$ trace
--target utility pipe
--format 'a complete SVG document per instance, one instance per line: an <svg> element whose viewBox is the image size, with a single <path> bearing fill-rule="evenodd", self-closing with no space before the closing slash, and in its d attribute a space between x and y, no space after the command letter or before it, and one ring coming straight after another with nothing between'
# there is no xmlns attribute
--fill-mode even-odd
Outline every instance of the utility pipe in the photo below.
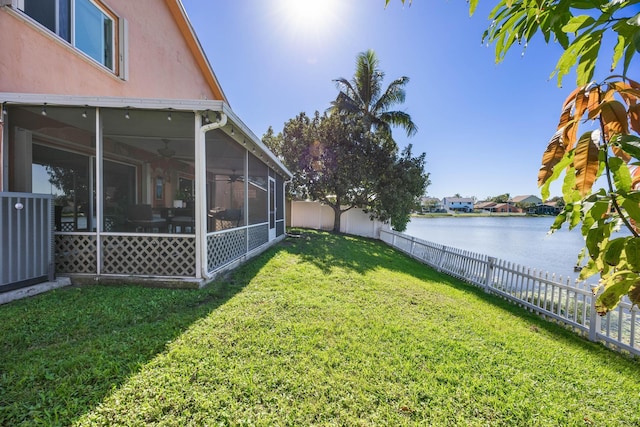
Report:
<svg viewBox="0 0 640 427"><path fill-rule="evenodd" d="M196 242L196 265L199 266L200 273L200 277L207 279L211 278L208 271L207 264L207 244L206 240L207 230L207 216L203 207L206 203L206 133L213 130L221 128L226 125L228 119L226 114L220 112L221 115L218 121L203 125L201 124L202 118L202 114L196 115L196 132L198 132L196 139L196 157L195 161L196 173L196 210L195 214L197 235Z"/></svg>

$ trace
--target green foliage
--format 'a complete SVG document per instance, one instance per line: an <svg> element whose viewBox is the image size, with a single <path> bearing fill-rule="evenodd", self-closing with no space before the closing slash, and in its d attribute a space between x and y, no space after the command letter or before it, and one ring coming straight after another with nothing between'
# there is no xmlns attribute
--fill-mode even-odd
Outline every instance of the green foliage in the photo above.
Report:
<svg viewBox="0 0 640 427"><path fill-rule="evenodd" d="M505 193L500 195L488 198L487 200L490 201L498 203L508 203L511 198L509 193Z"/></svg>
<svg viewBox="0 0 640 427"><path fill-rule="evenodd" d="M640 239L637 224L640 224L640 195L638 162L640 158L638 130L640 125L635 107L640 103L640 84L626 78L612 77L599 84L592 84L575 89L565 101L557 131L544 154L538 180L543 189L543 194L548 191L549 184L564 175L563 194L566 206L553 225L552 230L558 229L566 222L571 229L581 224L580 230L585 239L588 261L579 278L585 280L594 275L600 274L599 295L596 305L599 313L604 314L616 307L622 297L626 294L634 304L640 303ZM588 120L594 120L601 128L596 131L590 130L577 137L579 125ZM596 182L604 182L604 188L594 189Z"/></svg>
<svg viewBox="0 0 640 427"><path fill-rule="evenodd" d="M410 219L411 212L415 210L418 203L418 199L424 192L429 183L428 174L424 174L425 154L413 158L411 152L412 146L408 145L389 167L386 171L379 175L376 198L372 201L371 206L374 216L384 221L390 220L393 228L398 231L405 231Z"/></svg>
<svg viewBox="0 0 640 427"><path fill-rule="evenodd" d="M490 14L491 26L483 33L483 42L495 44L496 61L502 61L507 53L516 43L525 49L534 36L541 35L546 43L557 43L562 47L563 51L552 74L557 76L559 87L565 75L575 68L578 86L586 85L593 78L598 60L601 56L600 48L610 37L615 43L610 61L606 64L611 71L616 68L619 62L624 57L622 74L626 74L631 60L637 50L636 40L640 35L640 25L635 5L638 0L616 1L596 0L592 1L578 0L503 0L498 2ZM472 14L476 5L470 5L470 11Z"/></svg>
<svg viewBox="0 0 640 427"><path fill-rule="evenodd" d="M294 174L290 188L296 198L318 200L332 207L335 213L334 231L340 232L340 214L352 208L361 206L374 217L384 221L391 220L393 226L405 228L416 201L423 193L428 183L428 174L424 173L424 154L416 158L412 157L410 147L404 150L400 156L396 153L395 144L390 144L387 135L382 132L370 133L358 120L344 120L343 116L316 113L312 119L302 113L285 123L283 131L275 136L272 130L267 133L263 140Z"/></svg>

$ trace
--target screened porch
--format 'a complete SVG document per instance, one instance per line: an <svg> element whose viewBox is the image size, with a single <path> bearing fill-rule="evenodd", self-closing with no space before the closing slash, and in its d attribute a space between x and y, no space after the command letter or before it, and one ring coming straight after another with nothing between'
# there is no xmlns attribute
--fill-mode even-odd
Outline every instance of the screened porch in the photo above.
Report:
<svg viewBox="0 0 640 427"><path fill-rule="evenodd" d="M76 276L128 276L167 279L204 280L235 261L241 261L254 251L283 236L285 232L284 187L290 174L221 101L204 101L197 105L180 106L174 102L147 108L143 106L65 105L53 102L37 104L10 102L5 103L5 143L12 158L7 179L10 191L51 194L54 200L55 265L57 274ZM116 100L103 100L102 104L115 104Z"/></svg>

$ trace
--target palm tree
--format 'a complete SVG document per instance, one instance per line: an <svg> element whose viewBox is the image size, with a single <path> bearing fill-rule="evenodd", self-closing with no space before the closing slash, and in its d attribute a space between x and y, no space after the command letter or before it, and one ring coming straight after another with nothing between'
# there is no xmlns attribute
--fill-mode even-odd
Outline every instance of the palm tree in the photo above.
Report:
<svg viewBox="0 0 640 427"><path fill-rule="evenodd" d="M352 115L363 120L367 130L381 131L391 137L391 126L398 126L404 128L408 136L413 136L417 131L417 127L413 122L409 114L401 111L389 111L394 105L405 103L405 92L404 87L410 79L404 76L395 80L382 92L382 82L385 74L379 68L379 61L374 51L370 49L357 55L355 75L351 81L343 78L334 79L340 92L335 100L331 104L330 112L339 114Z"/></svg>

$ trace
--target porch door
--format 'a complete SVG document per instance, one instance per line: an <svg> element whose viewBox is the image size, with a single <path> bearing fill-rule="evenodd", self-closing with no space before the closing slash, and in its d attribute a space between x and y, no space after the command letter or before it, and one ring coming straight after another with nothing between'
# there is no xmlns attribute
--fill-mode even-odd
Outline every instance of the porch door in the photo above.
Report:
<svg viewBox="0 0 640 427"><path fill-rule="evenodd" d="M269 207L269 240L275 239L276 235L276 199L275 201L276 194L276 190L275 179L269 176L269 187L268 195L269 199L268 203Z"/></svg>

